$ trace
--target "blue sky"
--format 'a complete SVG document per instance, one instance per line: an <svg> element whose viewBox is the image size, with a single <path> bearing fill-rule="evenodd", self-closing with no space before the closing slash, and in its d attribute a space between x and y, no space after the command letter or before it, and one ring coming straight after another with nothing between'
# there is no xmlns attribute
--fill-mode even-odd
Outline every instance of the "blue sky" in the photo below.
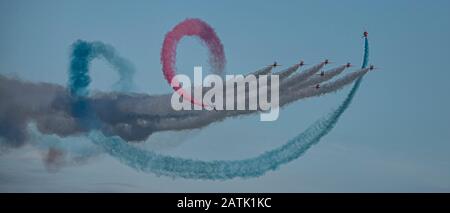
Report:
<svg viewBox="0 0 450 213"><path fill-rule="evenodd" d="M16 183L0 184L1 191L150 191L274 191L278 192L359 191L450 191L450 124L450 101L447 94L450 75L447 66L450 44L450 1L222 1L121 1L24 1L0 0L0 74L13 74L26 80L66 84L70 44L78 39L103 41L112 45L137 67L135 82L142 92L156 94L172 92L162 76L159 53L165 33L179 22L189 17L201 18L214 27L225 48L228 73L244 73L253 71L276 60L283 65L295 64L300 58L309 63L316 63L326 58L339 63L361 64L363 43L361 36L363 30L368 29L371 47L370 62L382 68L367 75L352 105L345 113L334 130L304 156L260 178L213 182L165 178L134 171L105 155L85 165L65 168L56 173L47 173L41 162L31 156L26 149L1 155L0 176L2 180L16 179ZM239 159L255 155L280 145L303 130L310 124L337 106L349 89L338 93L295 103L283 109L277 122L261 123L257 115L238 119L230 119L193 133L177 134L174 148L159 150L168 154L201 159ZM182 73L192 73L195 65L207 65L207 50L194 39L186 39L179 45L177 65ZM93 89L109 90L118 76L103 62L97 61L92 64ZM169 136L163 135L147 143L161 144ZM38 187L36 179L45 182Z"/></svg>

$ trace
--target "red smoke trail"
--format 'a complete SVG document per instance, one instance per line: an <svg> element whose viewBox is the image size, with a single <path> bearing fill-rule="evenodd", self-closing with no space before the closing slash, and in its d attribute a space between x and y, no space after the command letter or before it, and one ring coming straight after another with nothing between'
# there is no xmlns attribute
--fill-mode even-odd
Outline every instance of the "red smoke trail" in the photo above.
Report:
<svg viewBox="0 0 450 213"><path fill-rule="evenodd" d="M179 83L173 79L176 74L176 52L179 41L185 36L195 36L201 39L208 48L210 56L209 62L215 73L221 75L223 73L226 62L223 46L214 29L205 22L199 19L187 19L174 27L171 31L166 34L161 52L161 56L162 70L165 78L172 88L180 94L184 98L191 101L194 104L199 104L203 105L202 101L199 102L193 99L181 88Z"/></svg>

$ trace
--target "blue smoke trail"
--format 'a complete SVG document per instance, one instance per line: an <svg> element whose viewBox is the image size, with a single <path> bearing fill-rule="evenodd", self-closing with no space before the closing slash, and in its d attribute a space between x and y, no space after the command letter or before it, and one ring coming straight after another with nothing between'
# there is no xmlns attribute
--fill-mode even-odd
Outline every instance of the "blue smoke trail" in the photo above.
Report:
<svg viewBox="0 0 450 213"><path fill-rule="evenodd" d="M281 165L287 163L299 157L303 154L311 147L319 142L321 138L331 131L343 113L349 106L355 95L362 81L362 77L357 80L346 98L338 108L323 118L318 120L303 132L280 147L262 154L256 157L240 160L224 160L206 161L187 159L163 155L150 151L142 150L127 143L118 136L108 137L104 136L100 131L94 130L89 135L90 139L96 144L102 147L108 153L127 165L138 170L146 172L151 172L160 175L197 179L224 180L238 177L247 178L260 176L264 174L268 171L277 169ZM368 39L365 37L365 47L362 68L367 67L369 56L369 48Z"/></svg>
<svg viewBox="0 0 450 213"><path fill-rule="evenodd" d="M132 80L135 70L132 64L127 60L119 56L112 46L97 41L93 42L89 42L78 40L72 46L71 60L69 70L69 86L71 95L76 96L87 96L89 92L88 87L91 81L89 74L89 65L92 60L98 58L102 58L109 62L118 73L120 78L115 85L118 90L127 92L133 89Z"/></svg>
<svg viewBox="0 0 450 213"><path fill-rule="evenodd" d="M69 69L69 90L71 95L75 98L72 107L72 113L75 118L92 117L92 112L89 108L89 102L87 98L89 94L88 87L91 81L89 74L89 65L92 60L98 58L103 58L112 65L114 69L116 69L119 74L119 79L115 86L117 88L121 91L129 91L133 89L132 81L135 70L132 64L127 60L119 56L113 47L98 41L92 42L77 40L72 46L71 59ZM80 122L84 128L92 128L92 124L85 119L81 119Z"/></svg>
<svg viewBox="0 0 450 213"><path fill-rule="evenodd" d="M121 91L131 91L133 87L132 81L135 70L132 64L127 60L121 57L112 46L97 41L91 42L78 40L72 44L72 51L70 56L69 75L69 80L68 85L69 91L72 97L71 110L72 115L76 118L79 123L80 127L87 130L100 128L100 123L96 118L94 113L91 109L88 97L89 93L88 87L91 81L89 74L89 66L92 60L97 59L97 58L106 60L119 74L119 78L114 87ZM29 131L32 136L33 136L39 139L35 141L42 141L37 145L43 148L55 147L56 141L60 148L66 148L76 152L78 154L84 158L98 154L88 149L74 149L73 146L69 146L56 136L44 136L37 134L37 130L32 127Z"/></svg>

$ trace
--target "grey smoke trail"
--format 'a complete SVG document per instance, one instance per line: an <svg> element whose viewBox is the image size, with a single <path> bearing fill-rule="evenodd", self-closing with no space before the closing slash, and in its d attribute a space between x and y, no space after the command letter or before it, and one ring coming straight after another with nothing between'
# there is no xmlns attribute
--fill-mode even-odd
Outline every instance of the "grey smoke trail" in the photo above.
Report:
<svg viewBox="0 0 450 213"><path fill-rule="evenodd" d="M0 136L4 138L4 143L9 146L14 147L18 147L25 144L28 139L26 128L28 122L35 121L39 129L45 133L55 133L66 136L78 131L75 120L67 113L68 107L64 107L64 95L68 93L64 87L47 83L38 83L38 84L26 82L6 77L0 75Z"/></svg>
<svg viewBox="0 0 450 213"><path fill-rule="evenodd" d="M272 66L268 66L254 72L249 73L252 74L256 76L262 75L266 75L270 73L271 72L273 67Z"/></svg>
<svg viewBox="0 0 450 213"><path fill-rule="evenodd" d="M237 112L229 111L210 112L205 110L199 111L173 111L170 101L171 94L151 96L133 93L128 94L120 93L104 93L98 92L88 99L94 113L102 123L101 131L108 136L118 135L127 141L144 141L154 132L200 128L233 116L251 114L258 111L246 110ZM45 83L37 84L8 78L0 76L0 100L4 100L0 106L0 134L11 145L19 146L27 140L26 124L34 121L38 130L44 134L55 134L61 137L82 134L87 131L78 123L76 118L72 116L71 104L73 100L64 87ZM284 88L287 81L282 81L280 86ZM290 98L298 100L304 96ZM282 97L292 92L287 93L280 93ZM301 84L296 81L294 85ZM280 102L282 106L287 103Z"/></svg>
<svg viewBox="0 0 450 213"><path fill-rule="evenodd" d="M313 75L306 79L295 83L295 85L289 84L292 82L282 82L281 90L289 90L283 92L280 96L286 96L290 94L294 94L298 93L298 89L299 90L309 86L315 85L322 82L329 80L335 76L340 74L347 68L346 65L342 65L342 66L326 71L323 76L315 76ZM287 69L277 73L285 78L292 74L297 70L300 65L297 64ZM227 112L227 116L230 116L240 114L240 115L245 114L252 112L253 111L241 111L237 112L235 111ZM295 100L299 100L306 97L310 97L315 95L309 95L307 96L297 96ZM253 96L246 96L246 103ZM325 94L333 91L335 90L325 91L322 90ZM268 87L268 95L270 98L270 87ZM285 105L281 102L281 106Z"/></svg>
<svg viewBox="0 0 450 213"><path fill-rule="evenodd" d="M297 65L294 65L284 70L274 74L277 74L279 76L279 80L282 81L289 77L290 76L296 71L297 71L300 66L300 64L295 64Z"/></svg>
<svg viewBox="0 0 450 213"><path fill-rule="evenodd" d="M346 75L335 81L321 85L322 86L318 89L312 86L308 88L301 89L301 90L290 93L284 96L280 97L281 101L282 102L286 104L291 102L297 100L309 97L320 96L331 92L335 92L341 89L345 86L351 83L365 75L369 70L369 68L365 68L360 70L359 70Z"/></svg>
<svg viewBox="0 0 450 213"><path fill-rule="evenodd" d="M127 164L139 164L130 166L146 171L150 171L160 174L193 178L204 178L223 179L235 177L253 177L275 168L274 163L285 162L305 151L298 150L294 153L286 152L294 146L300 146L306 139L298 139L291 141L293 144L280 149L282 154L275 155L270 152L259 157L246 160L222 164L221 161L210 163L187 160L175 165L170 164L166 166L157 164L161 161L172 160L166 156L151 155L155 161L149 169L147 164L141 164L145 162L149 163L148 152L133 150L137 148L127 145L123 138L127 137L119 131L108 131L101 129L113 138L108 138L101 132L93 133L93 139L115 157L126 158ZM63 87L50 84L35 84L13 80L1 77L1 98L9 104L9 112L22 108L21 112L19 118L8 121L3 116L0 123L13 123L23 116L26 121L35 121L37 129L45 134L52 134L56 132L64 137L82 133L70 115L70 97ZM95 95L91 101L98 108L94 108L104 124L110 125L122 119L129 126L138 125L138 120L148 118L150 129L132 129L129 135L138 135L154 131L185 129L201 127L213 122L222 120L233 115L229 115L219 112L203 112L202 116L195 116L183 118L172 117L169 113L165 119L163 115L158 119L154 117L147 117L143 115L126 115L128 111L114 111L115 107L125 100L130 99L137 102L133 106L139 105L140 96L114 94L107 99L96 99ZM333 82L322 85L321 89L309 88L295 94L281 94L281 105L306 97L321 95L339 89L364 75L368 69L364 69L345 76ZM124 152L131 151L130 156L136 151L137 155L133 159L138 161L127 162L131 159L119 153L111 153L120 151ZM165 100L164 96L147 97L148 100L158 101ZM256 168L256 165L267 164L262 170ZM227 171L215 174L214 171L223 169ZM213 172L214 176L206 176L207 171ZM204 169L195 167L199 162ZM117 147L111 150L109 143ZM179 168L187 162L187 168ZM148 156L140 160L141 155ZM189 168L194 167L192 171L185 170ZM243 171L235 173L231 172L236 170ZM169 165L173 170L167 171ZM121 135L121 138L111 135ZM1 115L8 115L2 111ZM252 113L247 110L243 113ZM111 110L109 114L105 109ZM247 164L251 161L255 164ZM4 110L5 105L1 105Z"/></svg>
<svg viewBox="0 0 450 213"><path fill-rule="evenodd" d="M280 107L282 107L296 101L307 98L321 96L329 93L336 92L343 88L343 87L352 83L357 79L365 75L369 70L367 67L366 69L362 69L346 75L337 80L324 84L318 89L313 86L306 87L296 91L292 91L285 93L280 94ZM248 111L229 111L226 117L249 114L255 112L247 110ZM332 70L335 71L340 70L340 68L334 69ZM302 83L300 81L299 85Z"/></svg>
<svg viewBox="0 0 450 213"><path fill-rule="evenodd" d="M310 77L310 78L298 84L293 87L287 88L290 90L297 90L310 86L322 83L323 82L327 81L340 74L347 68L346 65L342 65L342 66L336 68L330 69L332 70L325 71L323 76L318 75Z"/></svg>
<svg viewBox="0 0 450 213"><path fill-rule="evenodd" d="M286 85L284 87L280 87L280 92L281 90L282 92L283 88L290 87L293 85L303 81L309 78L318 72L326 65L325 62L320 63L310 68L296 74L284 80L285 81L287 81L282 85Z"/></svg>
<svg viewBox="0 0 450 213"><path fill-rule="evenodd" d="M250 114L257 112L253 110L235 110L233 111L205 112L205 116L198 116L188 117L184 119L176 120L169 120L161 119L158 124L154 126L155 130L160 130L158 131L167 130L178 130L194 128L201 128L206 126L214 122L220 121L225 119L225 118L243 115ZM318 96L333 92L343 88L345 86L350 84L356 79L362 76L367 73L368 69L364 69L349 74L335 81L325 84L319 89L312 87L290 93L282 93L280 97L280 107L282 107L294 101L295 101L310 97Z"/></svg>
<svg viewBox="0 0 450 213"><path fill-rule="evenodd" d="M234 98L236 94L245 94L246 96L245 100L238 101L235 104L235 108L240 102L244 101L246 106L248 106L250 98L257 98L258 90L259 86L256 88L249 88L249 85L246 84L244 87L237 88L235 85L243 81L247 78L250 74L248 75L243 75L245 77L235 82L230 80L225 82L225 87L221 93L225 95L223 99L223 103L225 103L225 100ZM283 81L292 75L302 65L296 64L286 69L270 75L279 75L279 81ZM304 73L299 74L289 81L289 83L293 83L297 84L303 80L301 79L308 79L313 71L315 73L318 66L304 72ZM267 66L267 67L251 73L256 76L255 80L259 79L259 76L264 75L271 73L273 66ZM203 94L204 94L211 88L203 88ZM191 93L193 93L195 89L191 89ZM270 84L270 78L269 79L269 86ZM266 90L266 87L262 88ZM286 86L281 88L286 88ZM270 92L270 87L268 91Z"/></svg>

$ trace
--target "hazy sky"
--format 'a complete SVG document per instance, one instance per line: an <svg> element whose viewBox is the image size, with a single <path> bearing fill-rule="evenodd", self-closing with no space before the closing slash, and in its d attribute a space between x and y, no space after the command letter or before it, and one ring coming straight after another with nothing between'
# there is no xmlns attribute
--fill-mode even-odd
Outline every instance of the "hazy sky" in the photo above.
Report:
<svg viewBox="0 0 450 213"><path fill-rule="evenodd" d="M165 178L135 171L105 154L84 165L66 167L55 173L47 172L38 153L28 148L0 154L0 191L147 191L151 192L218 191L331 192L366 191L384 192L399 191L450 191L450 106L448 82L450 75L448 67L450 42L450 2L445 0L425 1L330 1L209 1L122 1L0 0L0 74L14 75L26 80L66 84L70 45L77 39L98 40L113 45L121 55L133 62L137 69L135 81L141 92L156 94L172 92L161 73L160 50L165 34L180 21L190 17L201 18L213 26L224 44L228 73L248 73L277 60L282 65L291 65L302 59L309 63L317 63L327 57L340 65L348 61L360 65L363 48L362 31L368 29L371 48L370 62L382 68L367 75L352 105L344 114L334 130L302 157L262 177L251 179L237 179L229 181L203 181ZM256 155L284 143L337 106L347 93L348 89L338 93L295 103L281 110L278 122L260 123L258 115L237 119L230 119L198 131L179 134L170 133L157 135L146 143L147 148L154 148L166 154L203 159L240 159ZM207 51L196 39L187 38L179 44L177 65L182 73L192 73L195 65L207 66ZM94 89L109 90L118 76L103 61L96 61L91 66ZM163 149L158 147L166 142L174 145Z"/></svg>

